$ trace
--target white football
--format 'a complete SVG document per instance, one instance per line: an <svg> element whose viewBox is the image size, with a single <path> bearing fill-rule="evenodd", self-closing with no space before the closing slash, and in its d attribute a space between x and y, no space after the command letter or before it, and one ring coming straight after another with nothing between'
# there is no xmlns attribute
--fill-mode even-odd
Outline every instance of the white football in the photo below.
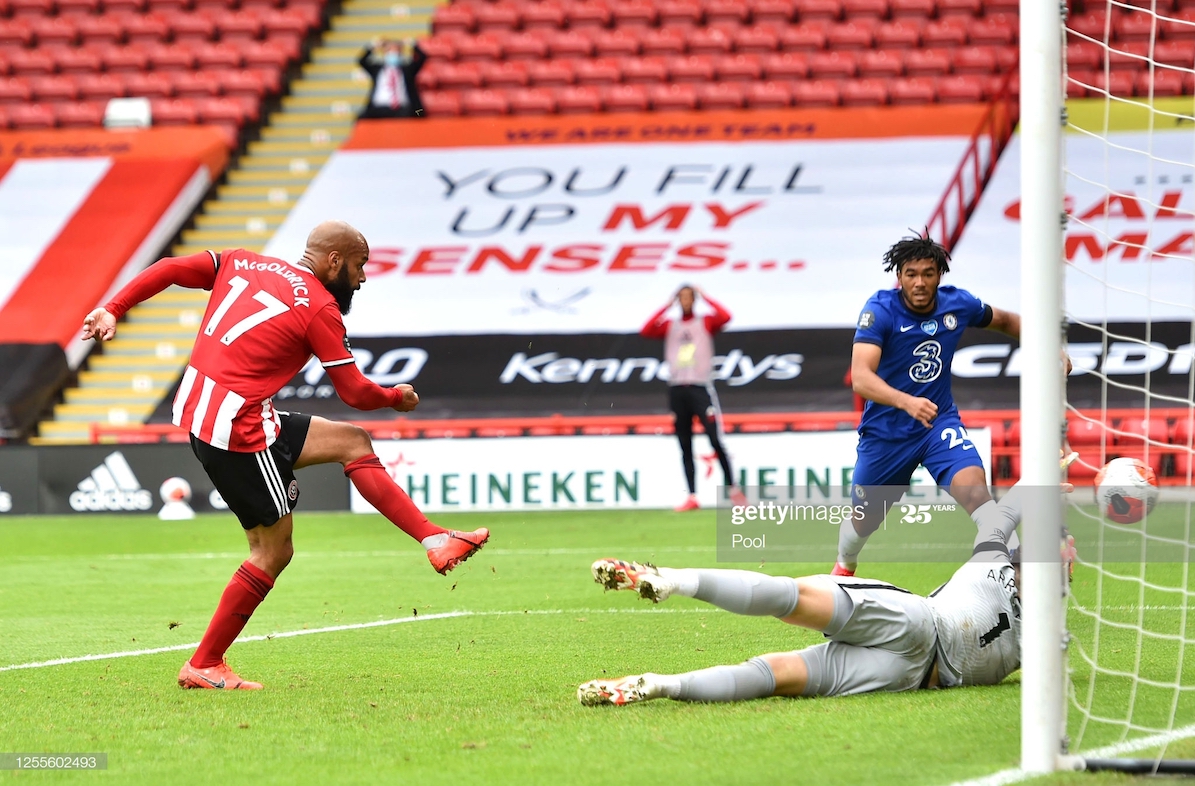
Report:
<svg viewBox="0 0 1195 786"><path fill-rule="evenodd" d="M1153 508L1158 500L1159 492L1156 475L1153 469L1139 459L1122 457L1108 462L1097 474L1095 481L1097 502L1105 518L1118 523L1131 524L1141 521Z"/></svg>
<svg viewBox="0 0 1195 786"><path fill-rule="evenodd" d="M159 491L161 499L166 503L189 502L192 496L192 490L189 484L184 478L178 477L167 478L162 484Z"/></svg>

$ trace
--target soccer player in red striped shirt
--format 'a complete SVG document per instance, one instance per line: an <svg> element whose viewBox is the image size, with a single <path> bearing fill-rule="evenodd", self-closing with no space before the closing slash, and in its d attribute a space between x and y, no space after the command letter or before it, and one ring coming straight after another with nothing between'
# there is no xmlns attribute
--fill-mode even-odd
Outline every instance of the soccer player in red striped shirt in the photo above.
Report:
<svg viewBox="0 0 1195 786"><path fill-rule="evenodd" d="M84 319L84 337L104 341L115 337L117 320L133 307L173 284L213 291L173 406L173 423L190 432L192 448L214 485L246 531L251 553L229 582L198 649L181 670L178 681L183 688L259 689L261 684L243 680L227 667L223 656L293 556L291 515L300 493L293 469L337 461L363 497L399 528L422 543L435 570L444 575L481 548L490 536L485 527L470 533L445 530L431 523L391 478L375 454L368 433L355 425L275 410L271 398L300 371L312 355L320 360L343 402L363 411L390 408L403 412L415 409L419 398L410 384L385 389L368 380L354 363L342 318L363 281L370 248L361 233L344 222L330 221L318 225L309 236L301 261L293 264L240 249L163 259L143 271L107 304Z"/></svg>

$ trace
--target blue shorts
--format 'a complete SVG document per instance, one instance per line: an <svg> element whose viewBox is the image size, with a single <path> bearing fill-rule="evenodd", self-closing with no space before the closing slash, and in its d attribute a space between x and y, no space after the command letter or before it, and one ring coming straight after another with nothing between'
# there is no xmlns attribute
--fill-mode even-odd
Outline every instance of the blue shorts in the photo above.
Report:
<svg viewBox="0 0 1195 786"><path fill-rule="evenodd" d="M924 465L939 486L947 487L957 472L968 467L983 467L983 462L956 412L935 419L920 438L898 441L889 441L861 435L857 450L857 459L851 481L856 486L886 486L907 487L918 465Z"/></svg>

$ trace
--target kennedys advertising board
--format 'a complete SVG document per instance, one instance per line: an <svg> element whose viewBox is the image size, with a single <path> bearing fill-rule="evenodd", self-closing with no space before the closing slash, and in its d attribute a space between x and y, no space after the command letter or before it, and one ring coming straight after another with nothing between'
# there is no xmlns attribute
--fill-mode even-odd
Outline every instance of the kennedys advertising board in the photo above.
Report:
<svg viewBox="0 0 1195 786"><path fill-rule="evenodd" d="M375 442L375 450L393 479L427 512L596 508L671 508L686 494L676 438L661 436L606 436L602 437L533 437L457 440L443 439ZM740 485L765 487L849 487L858 435L849 431L813 433L782 433L727 436L726 441ZM715 456L700 435L694 444L698 462L698 495L703 505L714 506L723 480ZM990 473L990 434L985 428L968 432L971 443ZM914 488L934 489L933 480L922 467L914 477ZM375 512L353 488L350 508L356 512Z"/></svg>

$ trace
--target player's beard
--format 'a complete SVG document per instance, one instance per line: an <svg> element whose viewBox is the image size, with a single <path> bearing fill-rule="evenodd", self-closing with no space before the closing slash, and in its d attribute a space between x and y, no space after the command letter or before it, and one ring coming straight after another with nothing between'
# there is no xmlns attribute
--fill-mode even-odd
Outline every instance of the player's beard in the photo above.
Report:
<svg viewBox="0 0 1195 786"><path fill-rule="evenodd" d="M325 285L328 291L332 294L336 301L341 314L346 315L350 312L352 301L355 291L350 282L348 267L343 265L337 278Z"/></svg>

